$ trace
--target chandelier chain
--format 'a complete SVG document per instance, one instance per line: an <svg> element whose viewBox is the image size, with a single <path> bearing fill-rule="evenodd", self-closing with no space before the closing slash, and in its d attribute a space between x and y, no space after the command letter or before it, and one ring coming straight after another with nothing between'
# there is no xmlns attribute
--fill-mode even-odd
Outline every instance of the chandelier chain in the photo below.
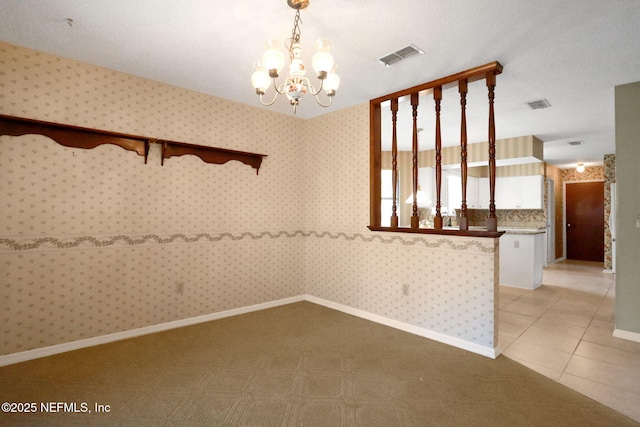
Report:
<svg viewBox="0 0 640 427"><path fill-rule="evenodd" d="M300 9L296 9L296 13L293 26L291 38L287 40L290 60L293 60L294 56L293 47L295 43L300 43L301 33L300 25L302 22L300 15Z"/></svg>

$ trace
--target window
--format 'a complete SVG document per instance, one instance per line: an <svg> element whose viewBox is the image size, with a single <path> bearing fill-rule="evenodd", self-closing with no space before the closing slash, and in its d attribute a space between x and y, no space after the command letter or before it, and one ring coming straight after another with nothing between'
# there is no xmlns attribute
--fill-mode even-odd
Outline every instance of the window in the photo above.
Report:
<svg viewBox="0 0 640 427"><path fill-rule="evenodd" d="M391 219L394 200L392 170L383 169L381 172L381 222L383 227L391 227ZM397 214L400 215L401 206L398 202L397 192L398 184L396 187L396 196L395 203L397 207Z"/></svg>

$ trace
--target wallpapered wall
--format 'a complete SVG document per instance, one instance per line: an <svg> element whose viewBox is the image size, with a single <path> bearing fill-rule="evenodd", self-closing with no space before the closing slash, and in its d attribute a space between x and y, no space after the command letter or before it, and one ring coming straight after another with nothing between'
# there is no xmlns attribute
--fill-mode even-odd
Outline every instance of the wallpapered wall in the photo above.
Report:
<svg viewBox="0 0 640 427"><path fill-rule="evenodd" d="M269 154L257 177L254 169L235 161L222 166L206 164L195 156L173 157L160 166L160 146L152 145L147 165L141 156L109 144L92 150L66 148L43 136L0 137L0 234L2 350L5 354L162 323L293 296L303 293L303 237L293 233L302 228L302 206L292 194L299 194L301 120L88 65L7 45L0 45L0 113L96 128Z"/></svg>
<svg viewBox="0 0 640 427"><path fill-rule="evenodd" d="M192 156L169 158L161 168L158 145L152 145L148 164L139 156L115 146L102 146L92 150L65 148L43 136L0 137L0 209L0 287L3 355L305 294L439 332L493 349L497 241L484 239L378 235L368 231L368 109L366 104L307 121L240 104L6 44L0 43L0 113L4 114L267 154L258 176L252 168L233 161L225 165L209 165ZM400 294L403 282L411 285L409 298Z"/></svg>
<svg viewBox="0 0 640 427"><path fill-rule="evenodd" d="M552 165L545 163L545 209L546 215L550 215L547 211L547 201L549 196L547 188L547 184L549 179L553 180L554 186L555 222L555 259L561 259L564 255L564 219L563 208L564 204L563 185L563 174L562 170Z"/></svg>
<svg viewBox="0 0 640 427"><path fill-rule="evenodd" d="M418 236L409 234L369 234L366 227L369 223L369 106L360 106L328 114L308 122L306 137L304 188L309 189L305 194L305 227L310 230L329 229L345 232L346 239L308 239L306 252L307 292L315 296L448 335L490 348L494 348L494 294L497 284L497 240L431 235ZM409 285L409 296L402 295L403 284Z"/></svg>
<svg viewBox="0 0 640 427"><path fill-rule="evenodd" d="M605 192L604 220L605 224L605 247L604 268L610 270L613 268L612 235L609 225L609 219L611 212L612 203L611 192L611 184L616 183L615 164L615 154L604 155Z"/></svg>

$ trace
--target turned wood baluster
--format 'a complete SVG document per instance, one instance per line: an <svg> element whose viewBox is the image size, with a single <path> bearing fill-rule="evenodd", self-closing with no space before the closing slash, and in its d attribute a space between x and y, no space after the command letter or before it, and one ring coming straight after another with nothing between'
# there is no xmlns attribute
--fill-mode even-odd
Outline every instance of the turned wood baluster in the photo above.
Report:
<svg viewBox="0 0 640 427"><path fill-rule="evenodd" d="M415 229L419 228L419 218L417 202L418 182L418 130L417 121L419 100L419 96L417 92L411 93L411 101L413 117L413 128L412 151L412 155L413 165L412 169L413 175L413 213L411 219L411 228Z"/></svg>
<svg viewBox="0 0 640 427"><path fill-rule="evenodd" d="M397 164L397 122L398 102L398 98L391 99L392 125L392 174L393 196L391 223L392 228L398 228L397 203L398 175Z"/></svg>
<svg viewBox="0 0 640 427"><path fill-rule="evenodd" d="M495 95L494 91L496 83L496 74L492 72L486 73L486 82L488 89L489 111L488 149L489 159L489 192L490 196L489 211L486 223L487 227L487 231L497 231L497 222L495 204L496 160L496 151L494 105L494 99Z"/></svg>
<svg viewBox="0 0 640 427"><path fill-rule="evenodd" d="M460 230L468 230L467 205L466 201L467 187L467 138L466 115L466 97L468 89L467 86L467 80L459 80L459 87L461 110L461 133L460 138L461 154L461 175L462 199L460 212L459 227Z"/></svg>
<svg viewBox="0 0 640 427"><path fill-rule="evenodd" d="M441 150L442 146L440 118L442 94L442 86L434 87L433 97L434 95L436 117L435 130L435 155L436 169L435 173L436 189L436 214L434 220L434 229L442 229L443 223L441 212L441 192L442 170L442 155Z"/></svg>

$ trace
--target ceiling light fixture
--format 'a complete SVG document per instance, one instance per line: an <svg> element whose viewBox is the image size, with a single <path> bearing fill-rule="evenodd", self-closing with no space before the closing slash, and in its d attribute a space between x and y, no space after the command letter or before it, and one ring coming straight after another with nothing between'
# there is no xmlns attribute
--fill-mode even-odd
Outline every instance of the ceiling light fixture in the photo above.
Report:
<svg viewBox="0 0 640 427"><path fill-rule="evenodd" d="M583 173L585 169L585 167L583 163L578 163L576 169L577 172L579 173Z"/></svg>
<svg viewBox="0 0 640 427"><path fill-rule="evenodd" d="M265 44L267 49L263 55L262 60L255 63L256 70L250 78L262 105L269 106L274 104L279 95L285 94L289 100L295 114L301 97L308 91L316 98L317 103L323 107L328 107L332 104L333 98L340 84L340 79L335 72L336 66L333 58L329 51L333 45L330 40L322 39L315 42L318 52L312 57L312 66L320 81L320 86L317 90L305 75L306 69L302 59L302 51L300 43L301 32L300 27L301 20L300 15L300 10L306 8L309 4L309 0L287 0L288 5L296 11L291 38L286 40L285 46L288 50L290 59L289 74L283 83L277 84L276 79L284 65L284 54L280 51L281 45L277 39L267 40ZM272 81L276 93L272 101L266 103L263 98ZM318 96L324 88L329 101L323 105Z"/></svg>

